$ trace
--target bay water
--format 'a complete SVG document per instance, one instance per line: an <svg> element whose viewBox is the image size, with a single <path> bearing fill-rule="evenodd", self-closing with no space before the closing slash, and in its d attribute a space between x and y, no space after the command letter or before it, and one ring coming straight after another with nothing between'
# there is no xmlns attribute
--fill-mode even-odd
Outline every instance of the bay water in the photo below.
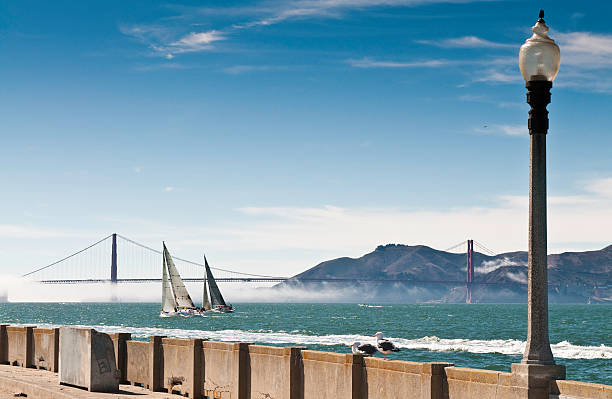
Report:
<svg viewBox="0 0 612 399"><path fill-rule="evenodd" d="M205 317L183 318L159 318L159 303L0 303L0 324L35 325L42 327L66 325L89 327L105 332L130 332L133 339L147 339L152 335L186 338L207 338L211 340L251 342L261 344L284 346L298 345L317 350L349 353L351 349L345 346L355 341L374 342L373 334L380 330L400 348L401 352L390 355L389 358L422 362L433 361L451 362L458 366L510 371L510 364L520 362L524 348L527 330L527 306L523 304L361 304L331 304L251 303L235 304L237 311L232 314L209 313ZM557 363L567 366L567 379L587 381L612 385L612 336L610 327L612 305L555 305L549 307L551 346Z"/></svg>

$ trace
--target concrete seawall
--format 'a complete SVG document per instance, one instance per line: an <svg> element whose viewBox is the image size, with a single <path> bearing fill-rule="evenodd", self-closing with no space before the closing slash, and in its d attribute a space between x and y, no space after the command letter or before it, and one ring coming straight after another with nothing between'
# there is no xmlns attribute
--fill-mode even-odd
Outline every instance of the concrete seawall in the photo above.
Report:
<svg viewBox="0 0 612 399"><path fill-rule="evenodd" d="M225 399L394 399L532 398L595 399L612 398L612 386L574 381L528 381L514 373L454 367L451 363L424 363L366 358L359 355L313 351L300 347L275 347L241 343L213 342L196 339L187 340L153 336L147 342L131 340L129 333L110 334L114 346L116 363L122 382L140 386L152 391L174 392L190 398ZM0 325L0 363L21 367L41 368L57 372L59 330Z"/></svg>

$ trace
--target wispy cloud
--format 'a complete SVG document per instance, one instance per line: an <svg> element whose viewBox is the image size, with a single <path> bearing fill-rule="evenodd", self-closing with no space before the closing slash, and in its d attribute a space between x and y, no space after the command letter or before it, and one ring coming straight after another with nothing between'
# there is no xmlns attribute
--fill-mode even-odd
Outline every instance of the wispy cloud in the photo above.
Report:
<svg viewBox="0 0 612 399"><path fill-rule="evenodd" d="M314 207L246 207L238 210L244 214L253 217L256 222L240 232L240 240L262 248L278 248L286 245L295 248L317 248L331 251L345 247L344 254L354 254L384 242L424 243L440 248L446 247L453 237L465 237L465 233L473 237L480 237L489 246L504 250L524 250L527 234L527 196L499 197L499 202L491 207L466 207L443 210L407 210L383 208L348 208L332 206ZM599 242L612 235L612 226L601 224L601 220L612 219L612 177L586 181L582 184L583 194L572 196L552 196L549 201L550 247L559 247L556 242ZM470 232L465 231L466 224L470 224ZM500 232L499 225L505 227Z"/></svg>
<svg viewBox="0 0 612 399"><path fill-rule="evenodd" d="M555 82L556 87L566 87L582 91L612 94L612 35L587 32L554 32L550 35L557 41L561 49L561 67L559 75Z"/></svg>
<svg viewBox="0 0 612 399"><path fill-rule="evenodd" d="M561 48L563 65L572 65L578 66L583 69L589 69L608 68L612 67L612 35L608 34L599 34L588 32L573 32L565 33L555 32L554 35L556 40Z"/></svg>
<svg viewBox="0 0 612 399"><path fill-rule="evenodd" d="M223 71L224 73L232 75L237 75L252 72L272 71L285 70L289 68L287 66L277 65L234 65L224 68Z"/></svg>
<svg viewBox="0 0 612 399"><path fill-rule="evenodd" d="M407 62L389 61L376 60L367 57L360 59L350 59L345 62L349 63L352 66L358 68L435 68L447 65L451 62L450 61L441 59L412 61Z"/></svg>
<svg viewBox="0 0 612 399"><path fill-rule="evenodd" d="M506 277L511 280L522 284L527 284L527 276L525 272L520 272L516 273L508 272L507 274L506 272Z"/></svg>
<svg viewBox="0 0 612 399"><path fill-rule="evenodd" d="M15 238L22 239L31 239L54 238L64 238L83 237L88 236L87 234L76 232L50 228L28 225L0 225L0 237L15 239Z"/></svg>
<svg viewBox="0 0 612 399"><path fill-rule="evenodd" d="M211 44L216 41L225 40L226 38L223 34L216 30L212 30L207 32L191 32L172 43L169 46L173 53L178 53L202 51L212 49Z"/></svg>
<svg viewBox="0 0 612 399"><path fill-rule="evenodd" d="M481 134L490 134L512 136L518 137L523 136L527 136L528 132L527 127L523 124L512 125L504 124L492 124L486 125L475 129L475 132Z"/></svg>
<svg viewBox="0 0 612 399"><path fill-rule="evenodd" d="M498 269L502 267L509 266L527 266L526 262L520 262L514 261L506 257L500 259L496 259L488 261L483 261L481 265L473 269L475 273L483 274L487 274Z"/></svg>
<svg viewBox="0 0 612 399"><path fill-rule="evenodd" d="M567 87L585 91L604 93L612 93L612 35L587 32L552 32L551 36L557 41L561 49L562 61L560 73L555 83L555 87ZM516 56L477 60L473 64L482 67L469 73L473 76L472 83L491 83L495 84L516 83L522 83L522 78L518 72ZM515 46L492 42L472 36L453 39L447 39L439 41L428 41L424 43L446 47L466 48L471 47L506 47L510 48Z"/></svg>
<svg viewBox="0 0 612 399"><path fill-rule="evenodd" d="M437 40L417 40L418 43L436 46L446 48L517 48L517 44L509 44L494 42L474 36L462 36L462 37Z"/></svg>
<svg viewBox="0 0 612 399"><path fill-rule="evenodd" d="M475 72L473 82L505 83L518 83L523 81L522 77L518 71L518 65L515 70L508 71L504 70L487 69L485 70Z"/></svg>
<svg viewBox="0 0 612 399"><path fill-rule="evenodd" d="M204 15L220 15L233 18L247 16L253 16L252 20L245 22L238 22L222 28L199 32L191 32L177 38L180 27L171 27L158 24L125 26L120 27L121 32L144 43L152 50L152 54L171 59L178 54L192 52L199 52L213 49L213 43L217 41L226 40L229 33L250 28L268 26L287 21L311 18L341 18L347 11L375 7L412 7L440 3L453 3L457 4L479 2L491 0L290 0L281 2L266 3L253 7L221 7L217 8L205 7L198 7L169 6L182 13L171 20L185 20ZM489 42L476 38L484 44L494 45L493 41ZM469 37L462 39L469 42Z"/></svg>
<svg viewBox="0 0 612 399"><path fill-rule="evenodd" d="M168 26L152 25L134 25L132 26L121 26L120 31L125 35L130 36L146 45L151 51L151 55L163 57L170 60L174 58L177 54L205 51L213 49L213 43L219 41L226 40L226 35L217 30L212 30L200 32L190 32L186 34L177 34L177 29Z"/></svg>
<svg viewBox="0 0 612 399"><path fill-rule="evenodd" d="M488 0L296 0L282 2L280 7L271 11L268 16L246 23L233 25L234 27L242 29L257 26L266 26L276 24L294 19L315 18L339 18L347 11L353 9L361 9L380 6L391 7L413 7L422 5L442 3L453 3L457 4L479 2Z"/></svg>
<svg viewBox="0 0 612 399"><path fill-rule="evenodd" d="M164 187L163 191L166 192L171 192L175 190L175 187L171 186L168 186Z"/></svg>
<svg viewBox="0 0 612 399"><path fill-rule="evenodd" d="M142 72L154 71L163 70L178 70L191 69L195 67L191 65L187 65L175 62L163 62L161 63L154 63L146 65L139 65L134 67L134 70Z"/></svg>

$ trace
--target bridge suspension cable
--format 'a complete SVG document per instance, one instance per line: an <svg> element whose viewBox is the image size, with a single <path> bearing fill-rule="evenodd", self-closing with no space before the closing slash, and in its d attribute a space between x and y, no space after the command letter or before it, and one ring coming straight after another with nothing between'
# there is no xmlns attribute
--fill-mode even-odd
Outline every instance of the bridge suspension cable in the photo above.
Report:
<svg viewBox="0 0 612 399"><path fill-rule="evenodd" d="M225 272L238 274L252 277L269 278L274 278L277 276L272 276L253 274L229 270L216 267L209 267L213 270L221 271ZM161 255L163 253L160 251L145 245L132 240L117 233L117 236L131 243L140 247ZM201 267L205 267L205 265L203 264L184 259L177 257L173 255L172 258L189 264Z"/></svg>
<svg viewBox="0 0 612 399"><path fill-rule="evenodd" d="M466 245L466 241L464 240L448 248L443 250L445 252L449 252L458 248L464 245Z"/></svg>
<svg viewBox="0 0 612 399"><path fill-rule="evenodd" d="M50 264L32 271L21 276L22 277L26 277L33 274L53 266L64 261L84 252L89 249L92 248L108 239L113 235L111 234L85 248L74 253L61 259Z"/></svg>
<svg viewBox="0 0 612 399"><path fill-rule="evenodd" d="M496 254L495 252L487 248L487 247L480 243L474 240L474 244L481 250L491 256L495 256Z"/></svg>

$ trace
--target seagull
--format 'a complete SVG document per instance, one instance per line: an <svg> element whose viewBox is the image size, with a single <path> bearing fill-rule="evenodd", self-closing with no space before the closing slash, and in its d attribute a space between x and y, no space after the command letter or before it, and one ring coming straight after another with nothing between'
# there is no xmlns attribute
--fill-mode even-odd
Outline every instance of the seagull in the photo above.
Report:
<svg viewBox="0 0 612 399"><path fill-rule="evenodd" d="M383 338L383 333L381 332L378 332L372 336L377 338L377 349L382 353L383 353L384 358L386 359L386 355L391 353L394 352L399 352L400 350L390 341Z"/></svg>
<svg viewBox="0 0 612 399"><path fill-rule="evenodd" d="M355 354L360 354L366 356L371 356L378 351L377 347L371 344L366 343L362 345L360 341L356 341L351 345L346 345L351 347L352 349L352 353Z"/></svg>

